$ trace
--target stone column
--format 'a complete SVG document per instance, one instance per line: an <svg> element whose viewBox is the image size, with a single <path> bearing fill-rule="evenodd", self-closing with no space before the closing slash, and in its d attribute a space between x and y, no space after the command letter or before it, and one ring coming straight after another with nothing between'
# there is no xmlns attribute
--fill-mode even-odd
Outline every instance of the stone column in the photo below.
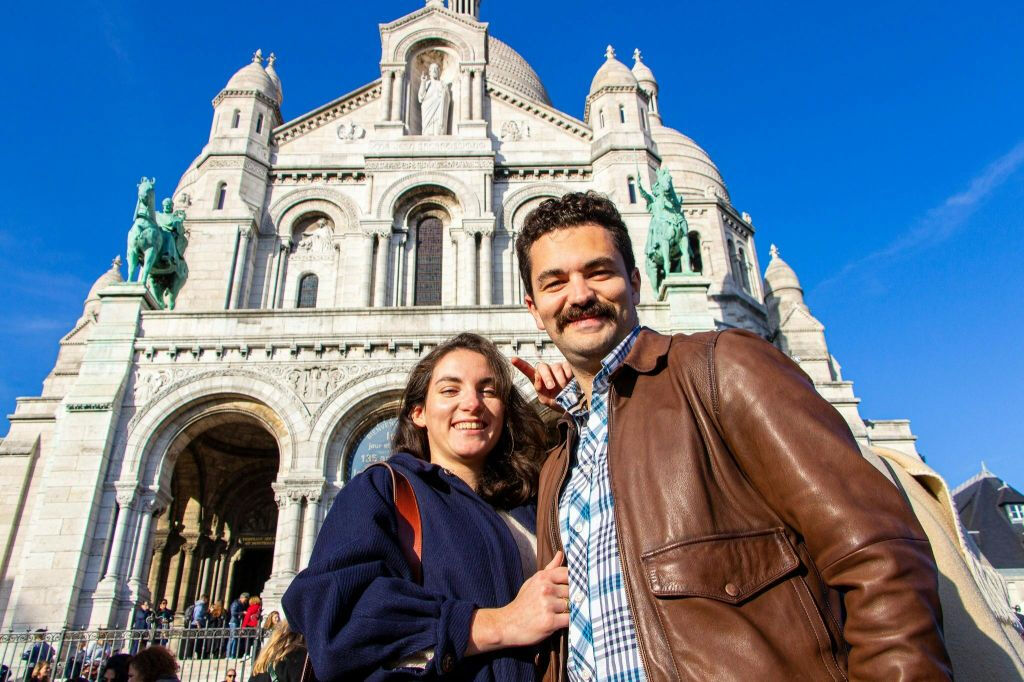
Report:
<svg viewBox="0 0 1024 682"><path fill-rule="evenodd" d="M168 600L170 607L177 612L180 589L180 576L182 565L182 549L180 546L168 562L168 569L166 583L164 590L164 595Z"/></svg>
<svg viewBox="0 0 1024 682"><path fill-rule="evenodd" d="M305 568L308 564L318 532L320 502L322 494L322 489L308 491L306 498L307 504L303 524L303 529L299 568Z"/></svg>
<svg viewBox="0 0 1024 682"><path fill-rule="evenodd" d="M98 592L118 596L122 589L123 569L124 558L128 555L127 541L130 531L134 529L136 518L136 512L134 506L136 502L136 491L133 484L130 489L122 488L117 490L116 499L119 509L105 575L97 588Z"/></svg>
<svg viewBox="0 0 1024 682"><path fill-rule="evenodd" d="M164 561L164 553L168 541L167 537L158 537L154 540L153 547L153 551L150 563L150 568L148 572L148 579L147 583L151 596L155 596L159 592L166 592L166 586L161 588L160 584L161 578L161 572Z"/></svg>
<svg viewBox="0 0 1024 682"><path fill-rule="evenodd" d="M515 245L518 234L514 231L510 233L510 246L509 287L509 298L503 301L504 305L521 303L521 291L523 289L518 267L518 257L515 249Z"/></svg>
<svg viewBox="0 0 1024 682"><path fill-rule="evenodd" d="M401 120L402 114L403 97L404 69L395 69L394 75L391 104L391 115L389 120L396 121Z"/></svg>
<svg viewBox="0 0 1024 682"><path fill-rule="evenodd" d="M175 611L180 613L187 607L188 601L192 596L190 593L191 581L191 577L197 544L195 539L188 539L183 545L182 549L184 553L182 564L181 578L174 608Z"/></svg>
<svg viewBox="0 0 1024 682"><path fill-rule="evenodd" d="M343 264L342 235L336 236L332 245L333 249L334 274L332 307L341 307L343 298L342 278Z"/></svg>
<svg viewBox="0 0 1024 682"><path fill-rule="evenodd" d="M475 234L467 230L462 233L459 248L459 256L461 268L464 279L461 289L462 293L459 305L472 305L476 304L478 262L476 256L476 249Z"/></svg>
<svg viewBox="0 0 1024 682"><path fill-rule="evenodd" d="M405 234L396 232L391 235L390 246L390 250L393 264L392 271L392 305L397 306L403 305L404 279L404 267L403 250L405 239Z"/></svg>
<svg viewBox="0 0 1024 682"><path fill-rule="evenodd" d="M296 572L301 538L302 509L301 504L302 497L301 492L275 483L275 497L279 510L275 543L275 554L272 575L281 592Z"/></svg>
<svg viewBox="0 0 1024 682"><path fill-rule="evenodd" d="M228 604L237 597L230 592L234 576L235 567L241 556L241 550L238 548L234 548L227 555L228 568L226 574L226 578L223 583L222 594L222 600L224 604Z"/></svg>
<svg viewBox="0 0 1024 682"><path fill-rule="evenodd" d="M463 121L469 121L472 115L471 108L472 71L467 68L462 68L460 75L461 82L460 85L460 119Z"/></svg>
<svg viewBox="0 0 1024 682"><path fill-rule="evenodd" d="M284 568L289 578L297 572L297 564L300 539L300 530L302 519L301 497L293 491L288 509L287 526L290 530L285 542Z"/></svg>
<svg viewBox="0 0 1024 682"><path fill-rule="evenodd" d="M406 264L405 287L405 304L409 306L415 305L416 269L417 249L417 241L418 237L417 228L410 225L406 245Z"/></svg>
<svg viewBox="0 0 1024 682"><path fill-rule="evenodd" d="M381 90L381 97L382 109L381 114L383 120L387 121L391 119L392 84L394 76L394 72L389 69L385 69L382 73Z"/></svg>
<svg viewBox="0 0 1024 682"><path fill-rule="evenodd" d="M473 73L472 102L472 120L483 120L482 107L482 99L484 87L483 69L479 68L474 68Z"/></svg>
<svg viewBox="0 0 1024 682"><path fill-rule="evenodd" d="M373 305L376 307L385 307L387 304L386 300L387 286L387 272L390 237L390 230L387 232L382 232L377 234L377 249L373 280L374 284Z"/></svg>
<svg viewBox="0 0 1024 682"><path fill-rule="evenodd" d="M365 283L363 294L363 305L369 308L372 304L373 289L372 285L373 279L373 247L377 236L373 232L365 233L362 256L360 260L364 268L365 276L363 279Z"/></svg>
<svg viewBox="0 0 1024 682"><path fill-rule="evenodd" d="M147 497L142 500L140 508L141 519L135 545L135 552L132 572L128 584L133 600L150 599L148 584L143 581L143 576L147 574L147 567L152 555L152 527L155 516L159 514L161 510L156 509L156 501L151 497Z"/></svg>
<svg viewBox="0 0 1024 682"><path fill-rule="evenodd" d="M491 305L493 302L492 298L493 286L492 251L493 233L489 232L481 232L481 236L479 266L479 288L478 301L479 305Z"/></svg>
<svg viewBox="0 0 1024 682"><path fill-rule="evenodd" d="M245 306L245 285L246 267L248 260L249 245L253 235L253 230L251 225L238 226L239 246L236 256L232 286L232 295L231 308L236 309Z"/></svg>

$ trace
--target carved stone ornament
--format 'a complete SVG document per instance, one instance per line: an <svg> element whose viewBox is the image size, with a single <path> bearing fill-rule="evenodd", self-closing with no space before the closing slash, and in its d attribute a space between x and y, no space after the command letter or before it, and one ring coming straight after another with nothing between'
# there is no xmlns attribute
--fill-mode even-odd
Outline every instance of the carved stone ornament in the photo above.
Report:
<svg viewBox="0 0 1024 682"><path fill-rule="evenodd" d="M298 241L293 247L292 260L322 260L332 258L333 232L329 221L325 218L320 218L312 231L300 236Z"/></svg>
<svg viewBox="0 0 1024 682"><path fill-rule="evenodd" d="M509 120L502 125L500 133L500 138L502 142L514 142L531 138L531 130L529 124L524 120Z"/></svg>
<svg viewBox="0 0 1024 682"><path fill-rule="evenodd" d="M132 488L130 489L118 489L115 493L115 498L119 507L123 509L130 507L134 504L137 498L137 493L136 489Z"/></svg>
<svg viewBox="0 0 1024 682"><path fill-rule="evenodd" d="M289 370L285 377L287 383L304 402L320 402L333 392L344 377L344 373L338 367L320 366L315 366L301 369L297 368Z"/></svg>
<svg viewBox="0 0 1024 682"><path fill-rule="evenodd" d="M366 130L358 124L350 121L346 121L341 123L337 129L337 135L340 140L347 142L352 142L363 138L366 134Z"/></svg>

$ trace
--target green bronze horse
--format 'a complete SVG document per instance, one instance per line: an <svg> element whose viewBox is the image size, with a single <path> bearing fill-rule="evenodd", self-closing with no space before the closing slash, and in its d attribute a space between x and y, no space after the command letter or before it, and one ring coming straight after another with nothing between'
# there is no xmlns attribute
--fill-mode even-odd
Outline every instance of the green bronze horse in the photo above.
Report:
<svg viewBox="0 0 1024 682"><path fill-rule="evenodd" d="M133 222L127 239L128 281L137 281L145 284L160 308L174 310L177 296L187 279L188 269L183 256L187 243L184 233L184 214L180 211L175 212L169 199L164 199L162 212L158 213L155 208L155 179L143 177L138 185L138 193ZM133 278L141 262L138 278Z"/></svg>
<svg viewBox="0 0 1024 682"><path fill-rule="evenodd" d="M689 244L687 238L688 225L682 209L682 203L675 191L671 174L667 168L662 168L657 171L656 180L649 193L644 190L642 183L637 182L639 189L646 201L648 211L651 216L645 248L647 274L652 286L657 294L662 281L670 273L693 274L690 262Z"/></svg>

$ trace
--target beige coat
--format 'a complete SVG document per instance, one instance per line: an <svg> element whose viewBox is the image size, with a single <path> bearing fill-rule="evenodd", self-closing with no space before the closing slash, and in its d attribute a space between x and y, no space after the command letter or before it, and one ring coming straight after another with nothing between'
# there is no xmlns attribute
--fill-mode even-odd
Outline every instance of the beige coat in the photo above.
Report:
<svg viewBox="0 0 1024 682"><path fill-rule="evenodd" d="M1024 679L1024 643L1015 614L1009 605L1005 583L962 528L950 490L940 475L917 458L892 450L876 447L862 450L865 456L891 480L891 474L882 463L883 459L891 465L907 495L913 509L931 544L939 572L939 594L942 608L946 646L953 665L955 679L984 681Z"/></svg>

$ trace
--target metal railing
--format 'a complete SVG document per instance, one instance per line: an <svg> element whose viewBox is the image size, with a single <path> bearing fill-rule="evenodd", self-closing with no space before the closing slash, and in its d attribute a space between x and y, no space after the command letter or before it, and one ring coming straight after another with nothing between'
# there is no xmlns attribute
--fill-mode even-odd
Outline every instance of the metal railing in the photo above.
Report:
<svg viewBox="0 0 1024 682"><path fill-rule="evenodd" d="M260 628L155 628L147 630L122 629L118 630L65 630L49 632L0 633L0 682L31 682L33 670L41 663L49 663L48 682L68 681L100 682L105 662L115 654L133 654L152 644L164 645L172 652L180 665L179 678L184 682L223 682L230 668L236 672L233 682L247 682L251 674L252 665L271 631Z"/></svg>

